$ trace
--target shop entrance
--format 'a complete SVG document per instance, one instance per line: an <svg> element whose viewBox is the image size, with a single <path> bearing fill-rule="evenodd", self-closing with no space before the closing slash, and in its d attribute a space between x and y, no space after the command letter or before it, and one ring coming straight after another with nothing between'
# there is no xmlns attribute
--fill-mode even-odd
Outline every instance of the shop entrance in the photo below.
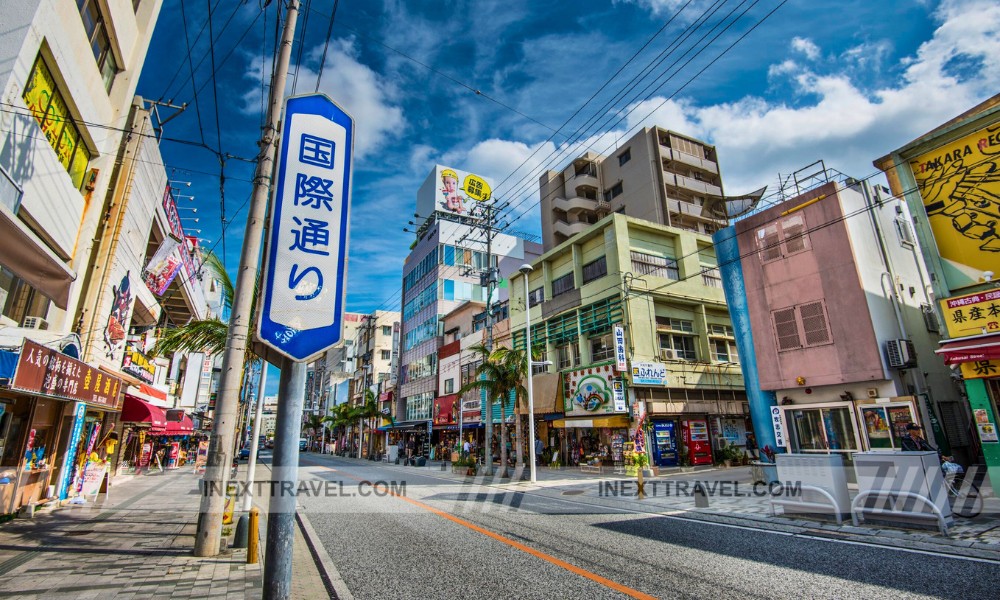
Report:
<svg viewBox="0 0 1000 600"><path fill-rule="evenodd" d="M789 431L789 440L792 452L829 454L840 453L846 466L854 465L852 454L861 450L861 442L851 405L840 403L831 403L818 405L787 407L782 408ZM848 469L849 480L853 473L853 468Z"/></svg>

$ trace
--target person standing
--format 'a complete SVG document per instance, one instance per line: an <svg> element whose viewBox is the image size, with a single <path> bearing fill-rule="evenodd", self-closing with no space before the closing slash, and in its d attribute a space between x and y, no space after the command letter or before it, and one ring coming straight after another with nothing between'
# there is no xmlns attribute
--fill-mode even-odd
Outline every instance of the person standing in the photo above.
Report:
<svg viewBox="0 0 1000 600"><path fill-rule="evenodd" d="M921 435L922 428L914 423L909 423L906 427L907 435L901 439L901 445L902 451L918 452L919 451L936 451Z"/></svg>
<svg viewBox="0 0 1000 600"><path fill-rule="evenodd" d="M535 452L536 464L542 464L542 455L545 448L544 444L540 438L536 438L535 443Z"/></svg>
<svg viewBox="0 0 1000 600"><path fill-rule="evenodd" d="M756 438L754 432L746 432L746 441L745 443L747 452L752 459L757 460L759 459L758 446Z"/></svg>

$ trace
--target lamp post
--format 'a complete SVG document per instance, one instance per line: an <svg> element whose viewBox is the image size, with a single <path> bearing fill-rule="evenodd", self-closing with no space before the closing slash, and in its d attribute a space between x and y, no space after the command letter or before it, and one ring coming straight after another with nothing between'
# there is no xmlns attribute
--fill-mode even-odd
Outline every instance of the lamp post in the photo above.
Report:
<svg viewBox="0 0 1000 600"><path fill-rule="evenodd" d="M551 361L534 361L532 357L531 336L530 311L528 288L528 274L534 270L529 264L524 264L518 269L524 276L525 319L526 333L527 390L528 398L529 436L529 466L531 483L536 483L535 425L533 415L533 387L532 383L534 366L543 366L552 365Z"/></svg>

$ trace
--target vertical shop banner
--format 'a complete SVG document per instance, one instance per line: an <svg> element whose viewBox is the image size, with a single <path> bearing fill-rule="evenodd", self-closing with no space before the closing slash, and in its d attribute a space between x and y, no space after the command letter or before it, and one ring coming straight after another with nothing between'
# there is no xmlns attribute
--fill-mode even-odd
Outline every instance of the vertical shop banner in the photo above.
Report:
<svg viewBox="0 0 1000 600"><path fill-rule="evenodd" d="M103 466L91 461L91 454L96 444L101 428L101 423L94 421L88 433L87 443L83 453L79 458L78 463L80 466L76 478L75 490L77 495L83 495L83 489L87 473L86 471Z"/></svg>
<svg viewBox="0 0 1000 600"><path fill-rule="evenodd" d="M82 402L77 402L74 410L74 414L63 465L62 473L60 477L57 492L57 497L61 500L65 500L68 496L68 488L76 468L76 458L77 450L79 446L86 413L86 404Z"/></svg>
<svg viewBox="0 0 1000 600"><path fill-rule="evenodd" d="M150 260L143 273L143 280L148 289L157 296L161 296L166 292L167 288L179 271L181 263L181 259L178 251L179 247L179 242L171 237L167 237L161 244Z"/></svg>
<svg viewBox="0 0 1000 600"><path fill-rule="evenodd" d="M112 303L104 333L104 339L106 346L106 356L113 362L117 362L116 357L119 350L123 348L127 330L130 320L130 315L133 297L129 275L127 271L117 286L112 288Z"/></svg>
<svg viewBox="0 0 1000 600"><path fill-rule="evenodd" d="M784 448L787 447L787 442L785 434L785 430L782 412L781 408L777 406L773 406L771 409L771 422L775 437L775 442L776 446Z"/></svg>
<svg viewBox="0 0 1000 600"><path fill-rule="evenodd" d="M625 341L624 330L621 324L615 324L613 328L614 334L615 353L616 359L616 370L621 373L627 372L626 342Z"/></svg>

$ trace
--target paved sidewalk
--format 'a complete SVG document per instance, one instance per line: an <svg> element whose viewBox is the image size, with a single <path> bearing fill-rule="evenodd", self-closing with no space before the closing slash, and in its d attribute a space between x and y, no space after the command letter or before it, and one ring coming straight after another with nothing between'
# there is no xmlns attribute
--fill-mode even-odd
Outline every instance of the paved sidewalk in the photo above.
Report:
<svg viewBox="0 0 1000 600"><path fill-rule="evenodd" d="M235 550L214 558L197 558L192 555L200 498L198 491L199 478L188 468L162 473L155 473L115 483L107 502L42 510L32 519L16 519L0 526L0 597L40 600L102 598L180 598L261 599L262 593L263 560L254 565L246 564L246 550ZM301 533L297 529L293 557L293 598L323 598L329 596ZM269 475L266 469L260 470L257 479ZM245 465L239 474L243 479Z"/></svg>

